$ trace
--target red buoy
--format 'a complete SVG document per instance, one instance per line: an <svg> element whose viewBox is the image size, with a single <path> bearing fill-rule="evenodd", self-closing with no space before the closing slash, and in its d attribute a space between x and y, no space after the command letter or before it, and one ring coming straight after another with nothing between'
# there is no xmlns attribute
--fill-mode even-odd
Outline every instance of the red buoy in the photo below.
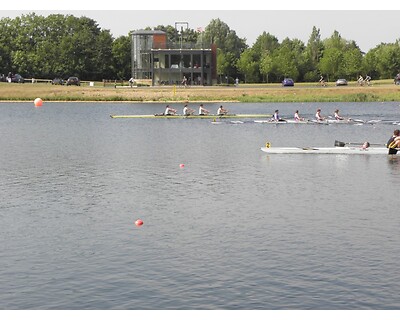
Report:
<svg viewBox="0 0 400 320"><path fill-rule="evenodd" d="M40 98L36 98L34 101L35 108L36 107L41 107L43 104L43 100Z"/></svg>
<svg viewBox="0 0 400 320"><path fill-rule="evenodd" d="M183 164L178 165L181 167L179 168L184 168L185 165Z"/></svg>
<svg viewBox="0 0 400 320"><path fill-rule="evenodd" d="M143 225L143 221L139 219L137 221L136 219L135 225L138 226L138 227Z"/></svg>

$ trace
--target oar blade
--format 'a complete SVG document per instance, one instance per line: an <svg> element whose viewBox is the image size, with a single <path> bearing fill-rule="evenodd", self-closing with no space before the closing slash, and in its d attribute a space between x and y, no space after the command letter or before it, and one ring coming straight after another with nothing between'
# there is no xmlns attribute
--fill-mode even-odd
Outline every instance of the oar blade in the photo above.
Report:
<svg viewBox="0 0 400 320"><path fill-rule="evenodd" d="M339 147L344 147L345 145L345 143L337 140L335 140L334 146Z"/></svg>

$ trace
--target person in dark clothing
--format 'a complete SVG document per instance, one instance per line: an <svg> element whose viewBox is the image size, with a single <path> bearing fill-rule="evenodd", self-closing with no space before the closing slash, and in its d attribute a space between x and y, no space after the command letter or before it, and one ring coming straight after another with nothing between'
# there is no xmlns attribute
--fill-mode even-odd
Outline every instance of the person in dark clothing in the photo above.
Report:
<svg viewBox="0 0 400 320"><path fill-rule="evenodd" d="M396 129L397 130L394 130L392 137L389 139L386 145L389 149L388 154L397 154L398 150L399 147L400 149L400 130Z"/></svg>

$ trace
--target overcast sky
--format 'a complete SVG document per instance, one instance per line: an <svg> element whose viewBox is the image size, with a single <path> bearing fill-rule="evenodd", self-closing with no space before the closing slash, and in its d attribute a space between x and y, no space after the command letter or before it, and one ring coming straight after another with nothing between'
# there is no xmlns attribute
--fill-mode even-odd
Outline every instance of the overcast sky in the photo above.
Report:
<svg viewBox="0 0 400 320"><path fill-rule="evenodd" d="M322 39L329 38L336 29L345 40L355 40L361 50L366 52L381 43L391 43L400 38L399 26L400 14L400 1L385 0L380 3L368 4L357 0L357 4L350 4L350 0L337 0L328 5L310 1L283 0L281 4L267 4L274 1L265 1L261 4L254 4L253 0L242 1L239 5L228 1L204 0L186 4L187 0L183 1L167 1L155 0L140 5L134 0L118 0L99 5L99 1L89 0L67 0L60 4L58 1L44 0L39 1L17 0L15 4L11 3L1 3L4 8L0 12L0 18L7 17L11 18L32 12L45 16L52 13L71 14L78 17L86 16L96 21L100 28L110 30L114 37L128 34L130 30L134 30L161 25L173 25L177 22L187 22L190 29L205 28L211 20L218 18L227 24L241 38L247 38L247 43L250 47L264 31L276 36L280 42L287 37L291 39L297 38L307 43L311 33L313 26L319 28ZM229 7L223 4L229 2Z"/></svg>

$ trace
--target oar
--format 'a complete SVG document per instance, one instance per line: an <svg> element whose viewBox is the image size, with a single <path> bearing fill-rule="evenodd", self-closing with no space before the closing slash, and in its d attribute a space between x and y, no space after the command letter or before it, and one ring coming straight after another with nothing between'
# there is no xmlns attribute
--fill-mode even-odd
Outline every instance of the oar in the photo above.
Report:
<svg viewBox="0 0 400 320"><path fill-rule="evenodd" d="M361 146L365 143L364 142L360 143L361 142L354 143L356 142L343 142L336 140L335 139L335 143L334 145L338 147L344 147L346 145L357 145ZM370 145L381 146L386 146L386 144L378 143L370 143Z"/></svg>
<svg viewBox="0 0 400 320"><path fill-rule="evenodd" d="M338 121L341 121L346 122L344 121L351 122L363 123L367 122L361 119L360 119L344 118ZM329 119L332 119L337 120L334 117L330 116L328 116Z"/></svg>

